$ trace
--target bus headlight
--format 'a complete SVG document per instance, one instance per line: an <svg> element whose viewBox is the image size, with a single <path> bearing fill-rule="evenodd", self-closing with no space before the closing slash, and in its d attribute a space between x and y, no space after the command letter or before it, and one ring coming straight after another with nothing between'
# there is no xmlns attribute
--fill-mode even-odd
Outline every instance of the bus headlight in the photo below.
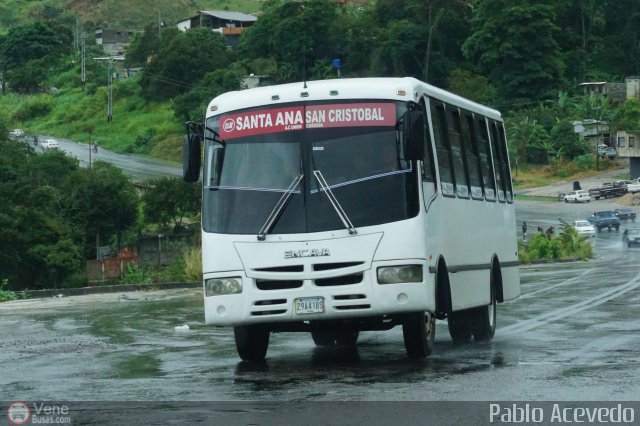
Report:
<svg viewBox="0 0 640 426"><path fill-rule="evenodd" d="M377 270L377 280L379 284L407 283L410 282L423 282L423 269L421 265L399 265L401 266L379 267Z"/></svg>
<svg viewBox="0 0 640 426"><path fill-rule="evenodd" d="M205 296L215 296L242 293L242 277L230 277L228 278L219 278L209 279L205 280Z"/></svg>

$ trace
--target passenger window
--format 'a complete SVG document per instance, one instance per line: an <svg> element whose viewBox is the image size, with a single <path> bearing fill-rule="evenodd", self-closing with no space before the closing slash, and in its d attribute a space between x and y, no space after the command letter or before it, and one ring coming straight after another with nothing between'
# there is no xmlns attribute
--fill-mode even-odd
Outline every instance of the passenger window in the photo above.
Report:
<svg viewBox="0 0 640 426"><path fill-rule="evenodd" d="M434 133L434 140L438 162L441 190L444 195L455 196L454 184L455 184L451 162L446 130L445 110L443 104L435 102L431 102L431 114L432 126Z"/></svg>
<svg viewBox="0 0 640 426"><path fill-rule="evenodd" d="M503 202L506 201L506 181L505 176L506 168L504 158L504 154L499 139L499 135L496 122L491 120L490 124L491 132L491 145L493 162L499 201Z"/></svg>
<svg viewBox="0 0 640 426"><path fill-rule="evenodd" d="M473 119L470 113L464 113L462 116L461 125L463 148L469 177L471 197L477 200L483 200L483 195L481 170L478 152L478 146L476 135L473 131Z"/></svg>
<svg viewBox="0 0 640 426"><path fill-rule="evenodd" d="M426 181L435 182L435 175L433 153L432 145L431 141L431 137L428 125L425 118L425 131L426 133L424 150L423 169L422 173L423 179ZM427 113L425 102L423 98L420 102L420 108L423 112L426 119Z"/></svg>
<svg viewBox="0 0 640 426"><path fill-rule="evenodd" d="M502 153L503 165L503 174L506 194L506 198L508 202L513 202L513 195L511 173L508 160L508 148L503 123L498 122L496 125L498 132L498 140L500 148Z"/></svg>
<svg viewBox="0 0 640 426"><path fill-rule="evenodd" d="M460 116L458 110L450 107L446 108L446 115L448 138L450 145L451 155L453 162L454 177L456 186L456 193L459 197L468 198L469 196L469 190L468 179L464 163L461 135Z"/></svg>
<svg viewBox="0 0 640 426"><path fill-rule="evenodd" d="M491 157L487 127L485 119L482 117L475 117L474 122L474 128L478 144L478 152L481 170L482 181L485 195L485 198L490 201L496 201L495 188L495 183Z"/></svg>

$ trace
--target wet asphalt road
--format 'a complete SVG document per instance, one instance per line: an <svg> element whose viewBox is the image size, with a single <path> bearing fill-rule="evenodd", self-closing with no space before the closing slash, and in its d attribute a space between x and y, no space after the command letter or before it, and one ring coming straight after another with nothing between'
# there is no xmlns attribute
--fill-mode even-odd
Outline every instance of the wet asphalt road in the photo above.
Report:
<svg viewBox="0 0 640 426"><path fill-rule="evenodd" d="M400 327L386 332L363 332L356 350L331 350L315 348L309 334L288 333L272 335L266 363L258 365L241 363L237 357L231 329L204 327L201 291L191 289L17 301L0 304L0 366L0 400L41 399L150 401L303 401L552 400L640 400L638 353L640 349L640 249L629 249L621 244L621 231L630 224L623 223L620 232L602 232L594 238L595 260L521 267L522 298L498 306L498 329L492 343L457 346L450 341L445 321L438 321L435 352L429 359L415 361L406 358ZM606 202L575 205L518 201L518 227L526 219L530 233L539 225L557 225L559 216L570 220L586 217L589 211L614 206ZM189 324L189 331L176 331L174 327Z"/></svg>
<svg viewBox="0 0 640 426"><path fill-rule="evenodd" d="M97 153L90 150L89 145L57 137L53 137L38 135L39 141L43 141L49 138L58 141L60 149L70 156L78 159L82 167L87 167L96 160L108 162L121 169L128 176L135 180L141 180L152 179L164 176L175 176L182 177L182 165L146 156L133 154L120 154L107 150L99 145ZM34 148L38 152L42 152L41 144L34 146L30 139L23 140Z"/></svg>

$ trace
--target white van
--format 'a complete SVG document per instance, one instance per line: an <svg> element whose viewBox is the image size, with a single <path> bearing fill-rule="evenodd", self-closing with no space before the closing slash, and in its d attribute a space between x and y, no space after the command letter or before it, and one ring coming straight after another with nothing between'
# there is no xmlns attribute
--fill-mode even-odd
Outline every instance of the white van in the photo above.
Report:
<svg viewBox="0 0 640 426"><path fill-rule="evenodd" d="M50 149L59 148L59 145L57 141L53 139L45 139L41 144L41 146L43 150Z"/></svg>

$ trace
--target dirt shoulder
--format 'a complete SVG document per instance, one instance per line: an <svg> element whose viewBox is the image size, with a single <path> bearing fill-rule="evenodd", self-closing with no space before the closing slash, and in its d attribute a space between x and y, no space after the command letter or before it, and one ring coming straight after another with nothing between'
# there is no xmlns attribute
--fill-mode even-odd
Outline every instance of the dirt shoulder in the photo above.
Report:
<svg viewBox="0 0 640 426"><path fill-rule="evenodd" d="M546 186L519 189L515 189L516 195L519 194L535 196L548 196L555 197L560 193L566 193L573 190L573 180L562 180ZM590 177L580 179L579 181L582 189L586 190L598 187L605 182L615 180L622 174L627 173L629 170L628 165L622 167L604 172Z"/></svg>

